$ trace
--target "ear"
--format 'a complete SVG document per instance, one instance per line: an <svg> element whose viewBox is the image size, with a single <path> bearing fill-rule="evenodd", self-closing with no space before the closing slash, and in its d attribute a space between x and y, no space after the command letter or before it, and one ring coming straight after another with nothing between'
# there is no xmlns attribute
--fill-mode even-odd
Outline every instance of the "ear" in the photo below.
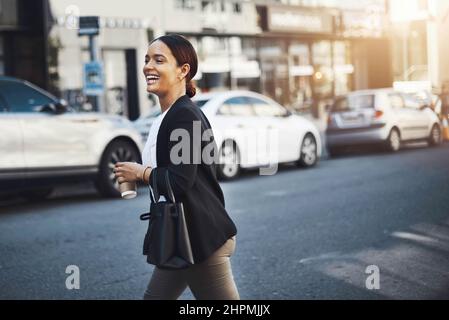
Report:
<svg viewBox="0 0 449 320"><path fill-rule="evenodd" d="M185 79L188 74L189 74L190 70L190 65L186 63L180 67L181 73L179 75L179 79L181 80Z"/></svg>

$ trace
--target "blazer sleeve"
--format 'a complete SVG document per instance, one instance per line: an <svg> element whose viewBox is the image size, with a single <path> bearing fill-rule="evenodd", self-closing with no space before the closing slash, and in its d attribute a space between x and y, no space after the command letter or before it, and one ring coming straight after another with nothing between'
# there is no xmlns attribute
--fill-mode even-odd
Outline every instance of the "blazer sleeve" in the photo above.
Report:
<svg viewBox="0 0 449 320"><path fill-rule="evenodd" d="M201 120L191 111L187 108L183 108L179 110L174 118L173 123L168 126L169 130L169 135L168 150L170 157L170 165L163 167L158 167L152 170L150 177L150 183L153 188L153 184L154 174L158 192L166 197L168 193L166 188L165 177L167 170L168 172L171 185L176 198L182 198L188 190L192 188L195 182L197 174L198 166L201 162L201 134L198 138L194 136L194 125L201 127ZM195 133L197 136L202 131Z"/></svg>

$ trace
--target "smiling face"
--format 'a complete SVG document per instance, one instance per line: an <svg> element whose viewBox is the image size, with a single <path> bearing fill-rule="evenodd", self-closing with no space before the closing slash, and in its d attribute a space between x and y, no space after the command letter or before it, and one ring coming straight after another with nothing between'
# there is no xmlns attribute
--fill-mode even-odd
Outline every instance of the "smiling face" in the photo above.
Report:
<svg viewBox="0 0 449 320"><path fill-rule="evenodd" d="M185 87L185 78L189 71L189 65L185 64L182 66L178 66L176 59L167 45L161 41L155 41L149 46L145 60L145 65L143 71L146 78L147 90L149 93L153 93L160 97L165 95L170 91L181 86Z"/></svg>

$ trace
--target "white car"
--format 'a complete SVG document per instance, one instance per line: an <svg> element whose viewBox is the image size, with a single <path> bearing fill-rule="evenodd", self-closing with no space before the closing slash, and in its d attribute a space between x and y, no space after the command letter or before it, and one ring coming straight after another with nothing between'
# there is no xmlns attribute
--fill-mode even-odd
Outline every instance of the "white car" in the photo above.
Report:
<svg viewBox="0 0 449 320"><path fill-rule="evenodd" d="M114 164L119 161L131 161L140 162L142 144L140 135L133 127L131 122L123 117L93 113L76 113L62 101L43 90L25 81L7 77L0 77L0 126L1 130L0 141L0 195L20 193L29 199L45 198L60 183L87 179L94 180L98 191L104 196L110 197L119 196L118 184L113 172Z"/></svg>
<svg viewBox="0 0 449 320"><path fill-rule="evenodd" d="M346 95L336 98L329 112L328 126L326 132L326 145L331 156L338 155L344 147L357 145L376 144L383 144L387 150L394 152L399 150L402 142L421 140L426 141L432 146L439 145L441 141L441 128L438 116L431 108L431 100L418 99L412 95L389 88L385 89L365 90L352 92Z"/></svg>
<svg viewBox="0 0 449 320"><path fill-rule="evenodd" d="M311 167L315 165L321 155L322 146L319 132L315 125L308 120L291 112L271 99L260 94L248 91L229 91L227 92L216 92L197 95L192 99L202 110L211 124L219 151L218 177L223 180L235 178L239 173L241 169L263 167L268 167L275 163L297 162L297 164L306 167Z"/></svg>

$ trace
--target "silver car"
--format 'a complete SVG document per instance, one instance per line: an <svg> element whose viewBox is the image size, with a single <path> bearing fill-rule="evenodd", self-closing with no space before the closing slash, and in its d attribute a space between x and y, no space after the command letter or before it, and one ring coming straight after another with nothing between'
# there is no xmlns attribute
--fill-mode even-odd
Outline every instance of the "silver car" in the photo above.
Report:
<svg viewBox="0 0 449 320"><path fill-rule="evenodd" d="M375 90L356 91L337 98L330 109L326 134L326 145L330 156L339 154L343 147L373 143L382 143L387 150L394 152L399 150L402 142L420 140L425 140L431 145L437 145L441 143L441 129L439 119L429 105L423 104L417 99L411 95L390 89L379 89Z"/></svg>
<svg viewBox="0 0 449 320"><path fill-rule="evenodd" d="M1 130L0 141L0 194L21 194L30 199L42 198L48 196L57 184L89 179L94 181L99 192L104 196L119 196L118 184L112 171L115 163L119 161L140 161L142 146L140 135L132 126L130 121L122 117L93 113L77 113L62 101L43 90L25 81L7 77L0 77L0 126Z"/></svg>

